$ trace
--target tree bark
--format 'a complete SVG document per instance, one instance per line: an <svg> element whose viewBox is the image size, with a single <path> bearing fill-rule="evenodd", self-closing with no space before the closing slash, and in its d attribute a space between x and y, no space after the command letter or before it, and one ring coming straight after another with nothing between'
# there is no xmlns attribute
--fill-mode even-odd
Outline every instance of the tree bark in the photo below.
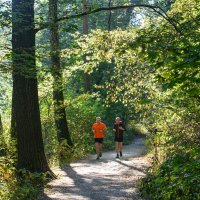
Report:
<svg viewBox="0 0 200 200"><path fill-rule="evenodd" d="M19 169L24 168L32 172L44 172L49 171L49 169L45 155L44 150L41 127L40 113L39 109L38 92L38 87L36 71L35 54L34 10L34 0L12 0L12 45L13 57L12 55L13 63L13 107L15 115L16 126L17 144L17 151L18 157L17 168Z"/></svg>
<svg viewBox="0 0 200 200"><path fill-rule="evenodd" d="M59 38L58 29L58 25L59 24L53 23L57 21L57 0L49 0L49 18L51 23L50 30L50 34L51 54L52 74L53 78L53 92L54 112L54 118L57 131L57 136L60 143L64 140L67 140L67 144L70 146L74 146L73 145L68 127L65 108L64 104L63 85L62 75L62 71L60 63L60 55Z"/></svg>
<svg viewBox="0 0 200 200"><path fill-rule="evenodd" d="M91 90L90 79L89 74L85 72L84 73L84 93L86 93L90 91ZM83 34L88 34L88 20L87 15L84 15L83 18ZM87 0L82 0L82 7L83 13L86 13L87 11ZM86 62L86 54L83 59L84 59L84 62Z"/></svg>

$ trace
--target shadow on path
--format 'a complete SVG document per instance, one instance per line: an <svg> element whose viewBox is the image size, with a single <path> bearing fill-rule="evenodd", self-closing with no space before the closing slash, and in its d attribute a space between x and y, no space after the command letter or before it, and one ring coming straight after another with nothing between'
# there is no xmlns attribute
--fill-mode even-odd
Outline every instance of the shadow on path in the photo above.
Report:
<svg viewBox="0 0 200 200"><path fill-rule="evenodd" d="M129 169L133 169L143 173L146 174L145 170L141 168L129 165L125 163L120 160L118 160L116 159L115 161L120 164L129 168Z"/></svg>
<svg viewBox="0 0 200 200"><path fill-rule="evenodd" d="M61 169L66 172L68 177L72 179L75 185L71 186L67 186L69 185L63 186L57 186L53 189L63 193L67 193L67 196L71 194L74 196L74 194L77 194L77 198L78 200L78 196L85 197L89 199L106 200L108 200L112 198L116 198L116 199L120 197L123 198L127 196L128 194L127 192L123 190L122 184L123 184L119 179L119 175L105 175L101 177L99 174L91 174L91 176L90 177L81 175L76 172L71 166L68 166ZM119 180L117 181L113 180L114 176L116 176L115 180Z"/></svg>
<svg viewBox="0 0 200 200"><path fill-rule="evenodd" d="M145 161L143 159L136 159L141 155L144 150L144 146L142 144L142 140L136 140L137 143L127 146L124 150L125 158L126 160L115 160L115 152L105 152L102 159L98 161L95 160L95 156L93 155L86 159L78 161L69 165L56 170L56 174L61 174L60 178L54 181L48 186L47 191L44 191L43 197L38 200L66 200L70 199L77 200L126 200L124 199L140 200L142 199L139 195L136 189L136 181L139 179L137 178L145 175L145 170L143 170ZM137 163L137 167L133 165Z"/></svg>

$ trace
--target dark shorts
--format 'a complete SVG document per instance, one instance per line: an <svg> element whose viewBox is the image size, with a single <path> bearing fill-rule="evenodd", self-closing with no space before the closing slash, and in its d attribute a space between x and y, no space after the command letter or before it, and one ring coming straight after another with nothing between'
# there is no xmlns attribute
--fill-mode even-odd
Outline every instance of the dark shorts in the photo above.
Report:
<svg viewBox="0 0 200 200"><path fill-rule="evenodd" d="M95 143L101 143L102 145L103 141L103 138L93 138L95 139Z"/></svg>
<svg viewBox="0 0 200 200"><path fill-rule="evenodd" d="M118 136L120 137L115 136L115 142L123 142L123 136Z"/></svg>

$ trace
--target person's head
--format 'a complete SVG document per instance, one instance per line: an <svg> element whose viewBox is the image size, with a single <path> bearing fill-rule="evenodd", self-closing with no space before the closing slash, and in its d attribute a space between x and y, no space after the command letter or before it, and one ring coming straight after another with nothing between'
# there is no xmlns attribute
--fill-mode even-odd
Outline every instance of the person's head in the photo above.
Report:
<svg viewBox="0 0 200 200"><path fill-rule="evenodd" d="M101 118L100 117L96 117L96 122L99 123L101 122Z"/></svg>
<svg viewBox="0 0 200 200"><path fill-rule="evenodd" d="M116 123L119 124L121 120L120 117L116 117L115 120Z"/></svg>

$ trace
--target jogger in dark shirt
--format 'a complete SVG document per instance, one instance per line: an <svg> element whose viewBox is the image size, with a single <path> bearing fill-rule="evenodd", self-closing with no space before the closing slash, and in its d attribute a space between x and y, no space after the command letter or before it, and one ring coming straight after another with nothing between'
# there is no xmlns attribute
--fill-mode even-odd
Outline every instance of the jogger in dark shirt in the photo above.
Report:
<svg viewBox="0 0 200 200"><path fill-rule="evenodd" d="M120 118L121 117L116 117L115 122L113 129L114 133L115 133L115 137L116 151L117 155L116 158L119 158L119 148L120 150L120 157L122 156L122 152L123 140L123 133L126 129Z"/></svg>

